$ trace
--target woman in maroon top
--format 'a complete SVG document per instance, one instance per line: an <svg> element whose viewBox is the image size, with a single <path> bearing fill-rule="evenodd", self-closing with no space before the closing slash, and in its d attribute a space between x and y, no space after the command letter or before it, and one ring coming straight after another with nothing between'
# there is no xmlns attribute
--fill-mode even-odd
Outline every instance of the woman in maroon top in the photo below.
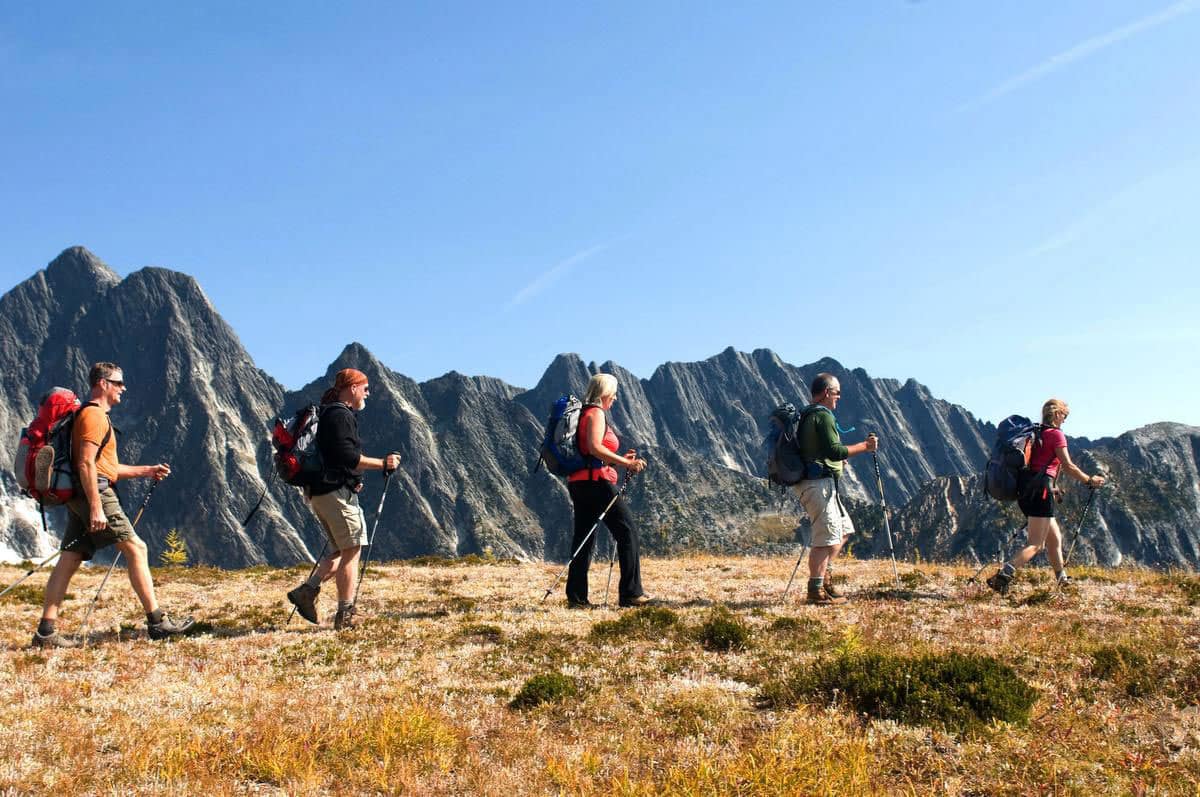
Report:
<svg viewBox="0 0 1200 797"><path fill-rule="evenodd" d="M645 469L646 461L637 458L632 448L623 456L617 454L619 442L607 420L607 413L616 399L617 380L609 374L596 374L589 382L577 435L581 455L594 458L593 466L570 474L567 485L574 511L574 534L571 551L579 551L569 566L566 586L568 605L572 607L588 607L588 571L595 540L594 533L580 551L578 547L618 491L616 466L622 466L635 475ZM638 538L624 498L618 498L602 521L616 541L620 571L618 602L620 606L639 606L649 602L642 589Z"/></svg>
<svg viewBox="0 0 1200 797"><path fill-rule="evenodd" d="M1043 405L1041 439L1035 444L1028 469L1023 471L1018 481L1018 506L1027 519L1028 544L1014 555L996 575L987 580L988 586L1005 595L1017 568L1026 564L1044 547L1059 584L1066 584L1071 581L1064 571L1062 552L1062 535L1054 514L1055 499L1059 491L1055 483L1061 470L1093 489L1101 486L1106 482L1102 476L1085 474L1071 459L1067 449L1067 440L1060 428L1069 415L1069 405L1058 399L1050 399Z"/></svg>

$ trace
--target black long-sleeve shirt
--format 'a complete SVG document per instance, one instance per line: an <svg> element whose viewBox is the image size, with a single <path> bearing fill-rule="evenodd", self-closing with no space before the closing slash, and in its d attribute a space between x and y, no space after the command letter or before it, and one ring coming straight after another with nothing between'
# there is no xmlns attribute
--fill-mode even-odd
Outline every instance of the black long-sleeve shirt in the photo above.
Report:
<svg viewBox="0 0 1200 797"><path fill-rule="evenodd" d="M321 454L323 470L320 482L311 488L311 494L318 495L329 493L344 486L354 487L361 482L361 472L357 467L362 455L361 441L358 435L357 418L347 405L339 402L323 406L317 431L317 447Z"/></svg>

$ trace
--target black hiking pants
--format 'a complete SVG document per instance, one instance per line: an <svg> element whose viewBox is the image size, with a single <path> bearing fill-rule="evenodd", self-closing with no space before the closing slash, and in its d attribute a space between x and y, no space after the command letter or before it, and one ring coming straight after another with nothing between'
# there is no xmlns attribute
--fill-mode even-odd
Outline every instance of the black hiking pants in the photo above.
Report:
<svg viewBox="0 0 1200 797"><path fill-rule="evenodd" d="M602 522L616 541L620 574L618 586L618 602L622 603L643 595L640 573L639 541L624 497L617 499ZM618 487L606 480L569 482L568 487L574 510L574 531L571 553L578 548L607 505L618 492ZM566 585L567 600L581 603L588 601L588 572L596 538L594 533L570 565Z"/></svg>

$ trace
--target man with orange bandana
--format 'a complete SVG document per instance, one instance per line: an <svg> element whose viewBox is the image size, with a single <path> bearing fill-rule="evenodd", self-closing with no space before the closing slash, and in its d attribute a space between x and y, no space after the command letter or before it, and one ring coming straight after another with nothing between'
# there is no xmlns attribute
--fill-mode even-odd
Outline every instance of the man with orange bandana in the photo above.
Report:
<svg viewBox="0 0 1200 797"><path fill-rule="evenodd" d="M398 467L400 456L394 452L379 459L363 455L358 433L356 413L364 408L370 390L368 377L359 370L348 368L338 372L334 384L322 397L316 443L322 462L322 471L316 483L305 490L308 501L326 533L330 552L318 564L304 583L287 593L288 599L303 618L314 624L319 622L316 600L322 582L334 577L338 595L338 606L334 622L335 629L352 628L354 624L356 576L362 546L368 542L366 524L357 494L362 488L361 472L367 469L393 471Z"/></svg>

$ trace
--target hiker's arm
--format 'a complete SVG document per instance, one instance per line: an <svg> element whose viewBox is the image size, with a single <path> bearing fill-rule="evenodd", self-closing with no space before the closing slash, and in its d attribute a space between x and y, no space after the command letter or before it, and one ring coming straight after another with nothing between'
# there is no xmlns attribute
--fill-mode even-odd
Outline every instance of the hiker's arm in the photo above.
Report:
<svg viewBox="0 0 1200 797"><path fill-rule="evenodd" d="M163 479L170 475L171 470L169 465L165 463L150 465L130 465L120 464L118 467L118 477L122 479L151 477L157 480Z"/></svg>
<svg viewBox="0 0 1200 797"><path fill-rule="evenodd" d="M378 458L361 455L355 468L357 470L382 470L393 471L398 468L400 460L400 454L393 452L382 458Z"/></svg>
<svg viewBox="0 0 1200 797"><path fill-rule="evenodd" d="M1089 487L1101 487L1105 482L1104 477L1099 475L1089 475L1073 463L1065 446L1056 449L1056 454L1064 471L1068 473L1077 480Z"/></svg>
<svg viewBox="0 0 1200 797"><path fill-rule="evenodd" d="M107 519L104 513L99 493L96 463L99 449L98 445L90 441L82 440L78 448L75 463L75 469L80 481L81 486L89 507L89 531L98 532L104 530L107 525Z"/></svg>
<svg viewBox="0 0 1200 797"><path fill-rule="evenodd" d="M820 448L824 450L824 454L822 458L831 461L838 461L845 460L856 453L861 452L853 450L863 444L858 444L854 447L849 448L842 443L838 434L835 421L831 413L818 411L815 418L817 436L819 441Z"/></svg>
<svg viewBox="0 0 1200 797"><path fill-rule="evenodd" d="M638 460L632 452L627 456L620 456L603 446L603 439L605 428L603 424L593 422L598 412L589 412L580 422L586 426L580 432L588 442L588 454L607 464L628 468L636 473L641 471L645 466L644 460Z"/></svg>
<svg viewBox="0 0 1200 797"><path fill-rule="evenodd" d="M865 441L847 447L848 457L856 456L856 455L869 452L875 452L878 448L878 439L873 433L868 435Z"/></svg>

